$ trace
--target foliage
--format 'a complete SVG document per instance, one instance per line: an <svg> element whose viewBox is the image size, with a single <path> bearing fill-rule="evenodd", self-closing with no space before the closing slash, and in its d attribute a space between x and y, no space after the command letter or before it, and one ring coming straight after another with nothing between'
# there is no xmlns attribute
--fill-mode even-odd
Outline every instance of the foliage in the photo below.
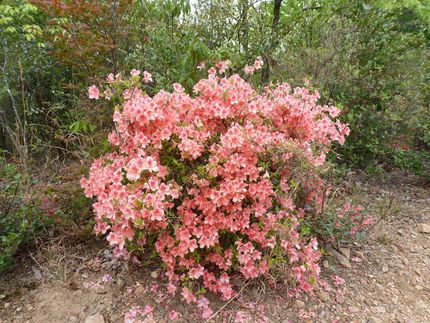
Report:
<svg viewBox="0 0 430 323"><path fill-rule="evenodd" d="M33 125L25 133L34 148L53 147L62 152L80 151L87 153L99 141L93 139L111 126L111 111L106 103L101 103L95 111L81 94L89 79L93 81L110 72L119 73L135 68L151 70L154 80L146 89L151 95L162 89L171 89L172 83L179 82L189 94L194 84L204 76L202 70L195 70L200 63L213 64L220 60L230 59L229 70L245 77L241 68L254 57L261 55L266 65L251 81L257 86L263 86L272 81L286 81L295 86L302 84L304 78L320 90L322 103L334 104L342 109L342 121L350 124L351 133L345 145L337 147L336 161L355 167L368 167L381 162L395 166L393 148L399 141L424 154L428 153L429 118L428 113L430 66L428 56L429 35L428 4L424 1L401 0L379 1L346 0L298 1L248 1L204 0L196 2L165 0L111 2L102 0L87 2L53 1L31 0L32 4L38 8L37 12L32 9L33 21L14 21L13 28L24 31L24 25L35 25L35 39L29 43L39 44L28 51L33 55L39 52L40 58L29 57L40 66L48 66L43 71L37 70L45 76L39 83L32 79L34 66L24 64L23 73L28 82L24 88L26 98L41 92L37 101L27 100L33 113L27 115L25 124ZM30 6L24 1L8 1L13 6ZM20 38L22 43L29 36L22 32ZM14 83L10 88L19 89L21 85ZM9 71L20 69L11 64ZM16 76L10 75L9 80L17 80Z"/></svg>
<svg viewBox="0 0 430 323"><path fill-rule="evenodd" d="M27 192L24 188L23 184L26 180L13 163L7 163L5 159L0 158L0 217L0 270L5 268L13 263L13 256L21 245L32 240L35 235L40 235L40 231L47 225L52 223L51 219L46 215L40 207L39 201L25 196Z"/></svg>
<svg viewBox="0 0 430 323"><path fill-rule="evenodd" d="M170 290L173 294L179 282L183 285L182 296L189 302L196 301L195 294L196 282L201 280L206 289L220 293L225 300L235 295L230 280L230 273L240 272L247 280L268 272L273 252L289 263L288 280L294 282L294 291L310 291L316 284L320 270L318 264L319 254L315 237L300 234L300 223L321 207L324 182L319 174L332 141L343 142L350 129L336 119L340 112L336 107L317 105L319 94L299 87L293 89L286 83L267 88L260 94L237 74L224 77L231 61L221 61L208 70L209 77L201 80L192 88L196 96L190 97L181 85L174 83L172 93L161 91L151 97L144 92L153 77L144 71L141 84L140 71L132 69L130 78L116 77L109 75L102 91L94 85L89 88L89 97L97 100L103 96L115 106L115 129L108 137L117 150L94 161L91 167L89 179L83 178L81 183L88 197L95 196L96 233L105 233L116 254L129 257L131 253L147 248L151 252L156 251L165 265L170 282ZM261 69L263 62L259 57L253 65L245 67L247 74ZM353 225L363 224L358 220Z"/></svg>
<svg viewBox="0 0 430 323"><path fill-rule="evenodd" d="M99 1L46 1L33 0L30 2L42 9L53 18L49 21L50 25L46 26L46 34L51 44L50 53L56 61L73 70L77 77L88 75L94 77L102 74L107 70L113 70L117 72L119 67L118 57L119 43L127 37L126 11L130 8L131 0L122 0L117 2Z"/></svg>
<svg viewBox="0 0 430 323"><path fill-rule="evenodd" d="M62 82L69 77L68 71L59 69L48 54L49 45L44 39L44 28L47 23L46 19L37 7L22 0L7 0L0 3L0 66L1 70L0 101L1 106L0 113L0 147L14 153L26 167L32 157L46 156L50 152L58 152L62 154L70 148L76 149L75 138L69 128L71 123L77 121L68 117L67 110L75 108L76 95L63 88Z"/></svg>
<svg viewBox="0 0 430 323"><path fill-rule="evenodd" d="M428 151L428 146L421 146L421 139L428 123L428 84L430 68L428 57L428 27L412 7L385 6L359 1L340 1L321 1L319 6L303 11L299 2L293 2L297 7L282 7L286 11L281 20L282 27L288 31L281 40L273 56L276 63L273 73L276 79L285 79L294 84L300 83L304 77L308 78L312 84L321 90L323 102L332 102L343 108L342 119L350 124L351 133L345 145L337 149L339 159L351 166L366 167L375 162L393 163L392 145L401 140L414 147Z"/></svg>
<svg viewBox="0 0 430 323"><path fill-rule="evenodd" d="M414 174L421 175L428 180L430 179L430 154L422 151L407 150L399 149L395 149L393 153L394 161L395 165L403 170L408 170L414 173Z"/></svg>

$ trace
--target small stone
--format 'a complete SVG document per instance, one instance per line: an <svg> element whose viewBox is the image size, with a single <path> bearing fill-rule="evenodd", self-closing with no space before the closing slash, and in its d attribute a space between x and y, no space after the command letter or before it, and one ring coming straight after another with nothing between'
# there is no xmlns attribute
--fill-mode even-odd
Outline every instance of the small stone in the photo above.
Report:
<svg viewBox="0 0 430 323"><path fill-rule="evenodd" d="M385 307L381 306L378 306L376 309L377 312L382 314L385 313L386 313L386 311Z"/></svg>
<svg viewBox="0 0 430 323"><path fill-rule="evenodd" d="M21 307L17 307L16 310L16 312L21 312L22 308Z"/></svg>
<svg viewBox="0 0 430 323"><path fill-rule="evenodd" d="M101 313L96 313L96 314L89 316L85 319L85 323L104 323L105 321L103 315L99 314Z"/></svg>
<svg viewBox="0 0 430 323"><path fill-rule="evenodd" d="M159 276L158 272L157 271L153 271L152 273L151 271L151 276L153 279L157 279Z"/></svg>
<svg viewBox="0 0 430 323"><path fill-rule="evenodd" d="M68 319L69 322L78 322L78 318L75 316L70 316Z"/></svg>
<svg viewBox="0 0 430 323"><path fill-rule="evenodd" d="M382 272L386 273L386 271L387 273L389 269L387 265L384 265L382 268Z"/></svg>
<svg viewBox="0 0 430 323"><path fill-rule="evenodd" d="M349 248L346 248L342 247L344 248L339 248L339 250L341 253L342 254L349 260L350 258L351 252Z"/></svg>
<svg viewBox="0 0 430 323"><path fill-rule="evenodd" d="M103 287L96 289L96 293L99 294L104 294L108 293L108 289L106 287Z"/></svg>
<svg viewBox="0 0 430 323"><path fill-rule="evenodd" d="M330 298L329 293L326 292L321 290L321 291L318 292L318 295L319 299L325 302L329 301Z"/></svg>
<svg viewBox="0 0 430 323"><path fill-rule="evenodd" d="M119 288L123 288L125 285L125 283L123 279L119 278L116 280L116 283Z"/></svg>
<svg viewBox="0 0 430 323"><path fill-rule="evenodd" d="M349 268L351 268L351 265L347 258L343 255L332 248L333 247L328 246L327 248L327 252L338 261L338 263L344 267Z"/></svg>
<svg viewBox="0 0 430 323"><path fill-rule="evenodd" d="M84 273L80 276L85 279L89 278L89 275L86 273Z"/></svg>
<svg viewBox="0 0 430 323"><path fill-rule="evenodd" d="M362 251L355 251L354 253L356 257L363 259L364 257L364 252Z"/></svg>
<svg viewBox="0 0 430 323"><path fill-rule="evenodd" d="M250 292L251 296L256 299L257 297L258 299L259 293L259 292L257 288L252 288Z"/></svg>
<svg viewBox="0 0 430 323"><path fill-rule="evenodd" d="M367 320L367 323L380 323L384 322L380 319L375 317L373 318L369 318L371 319Z"/></svg>
<svg viewBox="0 0 430 323"><path fill-rule="evenodd" d="M31 311L35 308L30 304L28 304L27 306L26 304L26 309L29 311Z"/></svg>
<svg viewBox="0 0 430 323"><path fill-rule="evenodd" d="M405 256L402 260L403 264L406 266L408 266L409 262L409 261Z"/></svg>
<svg viewBox="0 0 430 323"><path fill-rule="evenodd" d="M4 308L8 308L11 304L12 303L5 303L4 306Z"/></svg>
<svg viewBox="0 0 430 323"><path fill-rule="evenodd" d="M34 276L36 280L40 280L42 279L42 275L40 270L36 267L35 266L31 266L31 268L33 272Z"/></svg>
<svg viewBox="0 0 430 323"><path fill-rule="evenodd" d="M328 267L329 269L329 262L326 260L325 259L322 263L323 267L327 269Z"/></svg>
<svg viewBox="0 0 430 323"><path fill-rule="evenodd" d="M145 287L139 284L136 288L135 291L136 294L142 294L146 292L146 291Z"/></svg>
<svg viewBox="0 0 430 323"><path fill-rule="evenodd" d="M354 306L348 306L348 309L350 313L355 313L359 312L359 308L358 308Z"/></svg>
<svg viewBox="0 0 430 323"><path fill-rule="evenodd" d="M299 309L303 309L305 307L305 303L304 302L300 300L296 300L294 304L295 307Z"/></svg>
<svg viewBox="0 0 430 323"><path fill-rule="evenodd" d="M83 293L84 292L80 289L76 290L73 291L73 295L77 296L81 296Z"/></svg>
<svg viewBox="0 0 430 323"><path fill-rule="evenodd" d="M422 223L420 225L419 223L417 227L419 232L424 233L430 233L430 224Z"/></svg>

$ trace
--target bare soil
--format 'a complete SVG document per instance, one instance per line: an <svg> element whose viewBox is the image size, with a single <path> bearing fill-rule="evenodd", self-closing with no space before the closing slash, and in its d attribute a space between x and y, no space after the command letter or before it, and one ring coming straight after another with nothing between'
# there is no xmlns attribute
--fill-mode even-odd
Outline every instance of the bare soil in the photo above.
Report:
<svg viewBox="0 0 430 323"><path fill-rule="evenodd" d="M304 295L297 299L289 299L285 289L272 290L264 281L248 283L237 281L238 297L228 304L210 296L211 306L216 314L212 321L233 323L238 312L248 315L250 321L269 322L430 322L430 233L423 232L422 224L430 224L430 189L415 179L401 174L390 174L389 179L381 177L371 181L351 176L350 181L363 189L363 197L376 215L385 217L366 235L364 240L344 247L344 253L349 254L351 268L342 267L334 258L327 255L323 261L323 279L328 283L312 295ZM114 258L105 243L94 238L80 238L70 235L39 242L20 256L16 265L9 271L0 274L0 323L19 322L123 322L125 313L133 306L143 306L150 304L155 307L154 316L148 322L169 322L167 313L173 309L182 315L178 322L203 322L193 306L189 306L177 299L163 299L162 288L154 286L154 277L163 285L159 270L120 262ZM336 275L346 280L343 284L338 284L332 279ZM107 274L112 274L112 281L104 283L102 278ZM90 286L98 282L102 283L98 289Z"/></svg>

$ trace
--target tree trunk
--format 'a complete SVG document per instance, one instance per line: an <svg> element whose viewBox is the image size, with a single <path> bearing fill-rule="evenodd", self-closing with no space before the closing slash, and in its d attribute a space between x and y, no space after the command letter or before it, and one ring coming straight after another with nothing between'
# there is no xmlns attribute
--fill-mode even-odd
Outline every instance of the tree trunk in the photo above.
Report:
<svg viewBox="0 0 430 323"><path fill-rule="evenodd" d="M269 47L265 54L263 56L264 63L264 67L262 70L262 82L267 83L270 77L271 69L271 53L275 47L277 35L278 23L279 25L281 7L283 0L274 0L273 15L271 36Z"/></svg>

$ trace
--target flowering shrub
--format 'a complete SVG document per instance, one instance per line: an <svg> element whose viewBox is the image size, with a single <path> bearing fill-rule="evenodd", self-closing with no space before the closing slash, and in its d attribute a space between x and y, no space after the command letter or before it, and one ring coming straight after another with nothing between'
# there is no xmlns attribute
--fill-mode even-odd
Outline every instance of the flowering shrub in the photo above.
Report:
<svg viewBox="0 0 430 323"><path fill-rule="evenodd" d="M113 117L116 129L109 135L109 142L118 149L92 162L89 178L80 180L86 196L98 198L93 206L96 216L95 232L105 235L118 256L128 257L131 250L138 250L145 246L151 250L155 250L163 262L170 282L168 290L173 294L180 284L182 297L188 302L197 302L207 318L210 314L206 300L195 296L197 281L210 291L220 293L223 299L230 299L234 294L231 279L231 273L239 273L248 279L267 273L274 253L281 254L291 267L289 280L294 282L294 291L310 291L315 284L320 271L318 260L320 256L316 238L301 237L299 227L310 211L321 204L323 182L318 172L333 141L342 144L350 129L336 118L340 113L336 107L318 105L319 94L300 87L292 89L287 83L267 87L260 93L238 75L222 76L228 68L229 60L208 69L208 78L200 80L194 87L194 96L187 94L181 85L175 83L173 93L161 91L153 97L146 95L143 88L153 80L148 72L143 72L143 83L140 82L140 71L133 70L129 79L110 74L102 91L93 85L88 91L91 98L105 97L116 105ZM250 75L264 63L258 58L253 66L247 66L244 71Z"/></svg>
<svg viewBox="0 0 430 323"><path fill-rule="evenodd" d="M363 205L349 201L347 197L342 194L340 189L333 190L329 185L326 185L326 189L323 195L323 200L319 208L316 209L313 215L306 218L302 223L301 233L303 232L315 235L321 240L328 244L338 244L346 243L356 238L363 238L363 234L370 226L374 224L374 218Z"/></svg>

